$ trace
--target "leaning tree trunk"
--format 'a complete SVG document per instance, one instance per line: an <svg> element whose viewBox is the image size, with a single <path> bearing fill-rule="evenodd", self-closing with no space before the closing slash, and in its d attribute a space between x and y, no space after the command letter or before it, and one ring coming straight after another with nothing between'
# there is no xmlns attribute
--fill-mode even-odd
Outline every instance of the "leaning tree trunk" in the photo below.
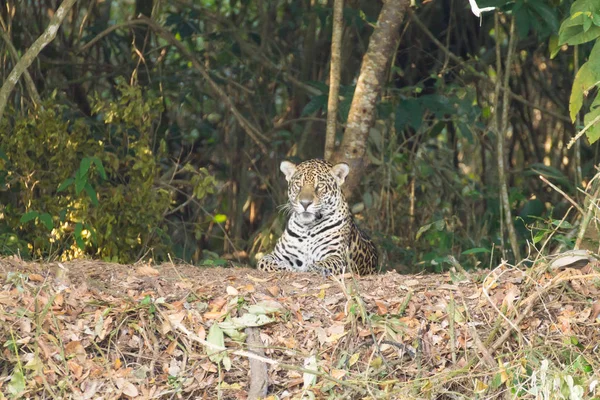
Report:
<svg viewBox="0 0 600 400"><path fill-rule="evenodd" d="M370 129L374 123L375 113L375 103L385 81L388 67L388 61L396 47L401 23L409 7L410 0L384 0L375 30L371 36L367 52L364 56L359 77L348 117L346 128L340 148L333 154L332 161L349 163L350 173L346 181L345 190L347 194L351 194L356 188L364 171L366 147Z"/></svg>

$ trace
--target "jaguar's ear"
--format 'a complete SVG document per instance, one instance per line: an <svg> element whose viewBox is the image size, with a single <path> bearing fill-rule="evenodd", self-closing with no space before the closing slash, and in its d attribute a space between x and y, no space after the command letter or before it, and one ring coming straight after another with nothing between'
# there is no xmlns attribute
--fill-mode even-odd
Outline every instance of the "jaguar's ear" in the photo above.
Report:
<svg viewBox="0 0 600 400"><path fill-rule="evenodd" d="M289 182L293 175L296 170L296 166L294 163L287 161L282 161L280 165L280 169L284 174L285 176L287 181Z"/></svg>
<svg viewBox="0 0 600 400"><path fill-rule="evenodd" d="M343 184L348 174L350 169L347 163L339 163L332 167L332 172L334 176L338 182L339 186Z"/></svg>

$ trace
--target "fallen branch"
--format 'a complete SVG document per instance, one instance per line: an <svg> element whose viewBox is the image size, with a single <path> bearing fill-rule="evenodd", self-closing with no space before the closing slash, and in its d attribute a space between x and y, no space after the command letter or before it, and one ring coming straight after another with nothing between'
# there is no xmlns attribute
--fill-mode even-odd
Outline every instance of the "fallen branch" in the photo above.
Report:
<svg viewBox="0 0 600 400"><path fill-rule="evenodd" d="M248 399L253 400L263 398L267 396L268 382L268 371L267 364L262 361L254 359L249 359L250 371L250 386L248 392ZM248 349L259 356L264 357L263 345L259 335L259 329L254 327L248 327L245 330Z"/></svg>

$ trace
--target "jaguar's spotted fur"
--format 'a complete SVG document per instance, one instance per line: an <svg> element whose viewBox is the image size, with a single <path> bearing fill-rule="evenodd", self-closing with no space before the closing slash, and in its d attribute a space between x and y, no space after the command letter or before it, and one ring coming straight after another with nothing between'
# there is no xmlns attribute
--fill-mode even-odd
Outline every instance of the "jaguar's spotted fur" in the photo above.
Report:
<svg viewBox="0 0 600 400"><path fill-rule="evenodd" d="M378 262L377 250L372 242L356 225L341 189L343 183L349 171L348 164L342 163L333 166L327 161L315 159L296 165L287 161L282 162L280 168L285 175L288 182L288 208L292 213L282 237L278 240L274 250L259 260L258 269L266 271L289 270L287 271L310 271L335 275L351 271L361 274L369 274L375 272Z"/></svg>

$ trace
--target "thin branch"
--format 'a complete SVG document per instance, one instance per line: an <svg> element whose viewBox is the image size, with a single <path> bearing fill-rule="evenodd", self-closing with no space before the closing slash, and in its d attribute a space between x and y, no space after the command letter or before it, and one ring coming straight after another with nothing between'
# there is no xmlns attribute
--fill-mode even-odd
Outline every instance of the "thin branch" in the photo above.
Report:
<svg viewBox="0 0 600 400"><path fill-rule="evenodd" d="M498 176L500 187L500 197L505 219L506 228L513 254L516 260L520 259L520 252L515 229L512 218L512 212L511 212L506 179L506 158L504 152L505 137L508 127L508 117L510 106L509 86L513 56L516 43L515 20L514 16L511 16L508 49L505 63L503 88L505 88L502 101L502 112L499 129L497 129L497 152ZM499 34L497 29L500 23L496 23L496 45L499 50ZM499 108L499 99L496 97L496 113ZM500 71L498 71L497 80L498 78L497 86L500 79ZM498 12L496 12L496 22L498 22ZM500 60L498 57L498 65L500 65Z"/></svg>
<svg viewBox="0 0 600 400"><path fill-rule="evenodd" d="M337 115L339 99L340 72L341 70L341 46L343 30L343 10L344 0L334 0L332 37L330 67L329 92L327 114L327 121L324 157L327 160L331 158L335 148L335 139L337 128Z"/></svg>
<svg viewBox="0 0 600 400"><path fill-rule="evenodd" d="M7 104L10 95L20 77L31 64L44 47L45 47L55 38L59 28L64 19L77 0L64 0L52 17L45 31L31 46L17 63L0 89L0 120L2 120L4 110Z"/></svg>
<svg viewBox="0 0 600 400"><path fill-rule="evenodd" d="M101 32L97 35L90 41L78 49L75 54L81 53L87 50L103 38L113 32L122 28L130 27L138 25L144 25L147 23L141 20L137 19L136 20L132 20L122 23L113 25Z"/></svg>
<svg viewBox="0 0 600 400"><path fill-rule="evenodd" d="M34 82L28 70L26 68L23 73L27 88L33 103L37 106L41 104L41 99ZM15 66L19 61L19 57L18 53L10 39L9 35L4 29L0 29L0 35L6 44L13 59Z"/></svg>
<svg viewBox="0 0 600 400"><path fill-rule="evenodd" d="M542 175L538 175L540 179L547 184L552 188L559 193L568 201L583 215L584 211L572 198L559 188Z"/></svg>

